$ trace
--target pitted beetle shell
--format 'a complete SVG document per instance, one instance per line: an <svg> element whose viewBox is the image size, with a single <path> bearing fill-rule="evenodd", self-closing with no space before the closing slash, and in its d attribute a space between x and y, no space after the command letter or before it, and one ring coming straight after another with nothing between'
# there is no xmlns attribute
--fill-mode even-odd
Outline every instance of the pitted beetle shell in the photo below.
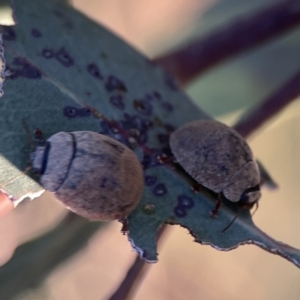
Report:
<svg viewBox="0 0 300 300"><path fill-rule="evenodd" d="M138 204L143 191L144 179L142 167L135 153L127 147L119 142L109 137L94 132L86 131L70 132L60 132L50 137L46 142L45 146L38 146L32 157L33 168L41 172L41 177L40 181L43 187L47 190L54 193L56 198L62 202L71 210L76 213L89 219L102 220L111 220L125 218Z"/></svg>
<svg viewBox="0 0 300 300"><path fill-rule="evenodd" d="M173 154L180 165L200 184L217 193L223 192L224 196L229 200L233 202L237 202L241 200L243 193L248 190L246 203L253 203L258 201L261 195L259 188L260 178L258 167L253 157L252 151L246 142L236 131L224 124L213 120L198 120L186 124L175 131L170 138L170 144Z"/></svg>

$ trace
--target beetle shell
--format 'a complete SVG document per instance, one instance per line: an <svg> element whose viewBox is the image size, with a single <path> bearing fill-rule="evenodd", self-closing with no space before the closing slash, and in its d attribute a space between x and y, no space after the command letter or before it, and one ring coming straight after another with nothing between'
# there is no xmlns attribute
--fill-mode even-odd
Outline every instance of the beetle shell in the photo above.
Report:
<svg viewBox="0 0 300 300"><path fill-rule="evenodd" d="M138 204L143 191L144 179L142 167L135 153L127 147L119 142L109 137L94 132L86 131L70 132L60 132L50 137L43 146L38 146L32 156L32 160L33 168L41 173L41 177L40 182L45 189L55 194L55 197L63 203L71 210L76 213L89 219L102 220L111 220L125 218Z"/></svg>
<svg viewBox="0 0 300 300"><path fill-rule="evenodd" d="M201 120L188 123L176 130L170 137L170 144L173 154L180 165L200 184L217 193L223 192L224 196L229 200L233 202L254 203L258 201L261 195L259 186L260 182L260 176L257 164L254 160L252 152L250 148L246 142L236 131L224 124L213 120Z"/></svg>

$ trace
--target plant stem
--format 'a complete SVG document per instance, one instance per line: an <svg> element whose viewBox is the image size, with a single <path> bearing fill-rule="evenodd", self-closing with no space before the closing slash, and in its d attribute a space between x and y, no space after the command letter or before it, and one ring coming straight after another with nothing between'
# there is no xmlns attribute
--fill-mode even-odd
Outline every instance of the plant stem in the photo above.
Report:
<svg viewBox="0 0 300 300"><path fill-rule="evenodd" d="M208 69L219 63L277 37L282 34L300 25L300 0L285 1L256 13L248 17L244 17L231 23L224 28L218 30L189 44L170 54L155 59L154 61L162 66L179 81L181 85L185 85Z"/></svg>
<svg viewBox="0 0 300 300"><path fill-rule="evenodd" d="M253 109L246 112L240 119L234 127L234 129L240 133L244 138L248 137L251 133L259 128L268 120L275 115L287 105L297 98L297 96L300 95L300 71L299 71L272 94L260 103Z"/></svg>
<svg viewBox="0 0 300 300"><path fill-rule="evenodd" d="M143 260L137 255L136 259L130 267L125 276L123 280L117 289L108 299L109 300L121 300L132 299L132 295L139 282L143 279L143 276L150 267L150 265ZM160 229L157 236L157 243L160 240L167 230L167 225L163 225Z"/></svg>

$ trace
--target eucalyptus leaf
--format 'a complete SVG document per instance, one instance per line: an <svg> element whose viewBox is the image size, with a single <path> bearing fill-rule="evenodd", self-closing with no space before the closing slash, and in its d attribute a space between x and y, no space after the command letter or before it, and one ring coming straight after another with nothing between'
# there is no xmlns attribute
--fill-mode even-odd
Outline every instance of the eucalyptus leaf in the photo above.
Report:
<svg viewBox="0 0 300 300"><path fill-rule="evenodd" d="M29 155L32 150L30 140L25 130L28 125L29 132L38 126L47 138L60 131L90 130L108 135L124 143L133 149L141 161L145 172L145 189L139 205L129 217L129 239L132 245L147 262L157 262L156 243L156 232L163 223L176 224L186 227L199 243L211 245L218 250L229 250L244 244L255 244L270 252L283 256L298 266L300 265L300 251L281 244L268 237L254 225L249 210L242 211L237 219L226 232L221 233L237 213L238 208L231 203L224 203L216 219L210 218L210 211L215 207L216 195L203 188L196 195L191 189L192 180L180 168L159 159L170 156L169 136L172 131L191 120L210 118L181 91L172 77L106 29L88 19L71 7L59 2L49 0L41 5L39 0L22 1L15 0L13 8L17 26L11 27L2 26L7 74L3 88L5 93L0 102L1 115L0 126L0 189L4 191L17 203L27 196L34 197L43 190L31 172L24 172L29 165Z"/></svg>
<svg viewBox="0 0 300 300"><path fill-rule="evenodd" d="M91 236L106 223L95 222L91 222L70 212L57 226L41 237L28 242L18 247L12 259L6 264L0 268L0 299L13 299L24 290L37 287L43 280L55 267L75 253L83 247Z"/></svg>

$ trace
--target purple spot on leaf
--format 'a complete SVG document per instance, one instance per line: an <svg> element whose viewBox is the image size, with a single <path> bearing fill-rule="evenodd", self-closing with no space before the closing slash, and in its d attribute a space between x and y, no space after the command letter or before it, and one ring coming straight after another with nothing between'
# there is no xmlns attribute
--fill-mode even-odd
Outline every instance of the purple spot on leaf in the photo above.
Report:
<svg viewBox="0 0 300 300"><path fill-rule="evenodd" d="M164 125L165 129L169 132L171 132L175 131L175 127L173 125L166 123Z"/></svg>
<svg viewBox="0 0 300 300"><path fill-rule="evenodd" d="M90 74L91 75L97 79L103 79L103 75L102 77L99 67L96 64L92 63L88 65L87 66L87 70Z"/></svg>
<svg viewBox="0 0 300 300"><path fill-rule="evenodd" d="M74 107L68 106L66 106L63 110L64 117L65 116L69 118L74 118L78 116L78 109Z"/></svg>
<svg viewBox="0 0 300 300"><path fill-rule="evenodd" d="M43 49L42 53L43 57L45 57L47 59L53 58L55 56L55 52L53 50L49 49Z"/></svg>
<svg viewBox="0 0 300 300"><path fill-rule="evenodd" d="M134 100L133 103L134 108L141 114L146 116L150 116L152 113L152 108L151 104L147 101L143 99L141 100Z"/></svg>
<svg viewBox="0 0 300 300"><path fill-rule="evenodd" d="M156 149L152 148L151 150L152 154L144 154L143 161L142 159L142 163L144 170L151 168L161 165L160 164L157 158L161 153L158 149Z"/></svg>
<svg viewBox="0 0 300 300"><path fill-rule="evenodd" d="M84 108L78 109L77 113L78 111L78 116L81 117L87 117L91 116L92 113L90 109L86 107L82 107Z"/></svg>
<svg viewBox="0 0 300 300"><path fill-rule="evenodd" d="M124 110L125 108L125 104L123 102L123 97L121 95L117 95L115 96L111 96L110 98L110 102L116 107L121 110Z"/></svg>
<svg viewBox="0 0 300 300"><path fill-rule="evenodd" d="M120 80L114 76L110 75L107 80L105 84L105 89L106 87L107 91L111 92L115 90L120 91L127 92L127 89L124 83Z"/></svg>
<svg viewBox="0 0 300 300"><path fill-rule="evenodd" d="M174 212L176 216L182 218L180 217L185 217L187 213L186 214L186 210L182 207L180 206L176 206L174 209Z"/></svg>
<svg viewBox="0 0 300 300"><path fill-rule="evenodd" d="M162 98L160 93L156 91L154 91L153 94L156 99L161 100L161 98Z"/></svg>
<svg viewBox="0 0 300 300"><path fill-rule="evenodd" d="M145 178L145 185L147 186L151 186L155 184L157 180L157 177L148 175L146 175Z"/></svg>
<svg viewBox="0 0 300 300"><path fill-rule="evenodd" d="M160 143L165 144L163 143L168 143L169 141L169 135L165 134L158 134L157 137Z"/></svg>
<svg viewBox="0 0 300 300"><path fill-rule="evenodd" d="M31 31L32 36L36 38L40 38L42 36L41 32L37 29L33 28Z"/></svg>
<svg viewBox="0 0 300 300"><path fill-rule="evenodd" d="M150 101L150 102L154 100L151 94L147 93L144 97L145 102L146 101Z"/></svg>
<svg viewBox="0 0 300 300"><path fill-rule="evenodd" d="M154 187L153 192L154 195L159 197L162 196L166 195L168 191L165 185L166 184L160 183L158 184Z"/></svg>
<svg viewBox="0 0 300 300"><path fill-rule="evenodd" d="M16 35L14 30L13 30L12 26L5 26L4 25L0 26L0 28L1 26L3 30L2 34L3 32L3 40L8 41L12 41L16 39Z"/></svg>
<svg viewBox="0 0 300 300"><path fill-rule="evenodd" d="M13 62L13 64L22 67L18 69L8 68L10 67L6 68L12 73L8 78L10 79L14 79L20 76L20 77L24 77L30 79L40 79L42 76L41 72L34 66L29 64L27 61L22 58L15 58Z"/></svg>
<svg viewBox="0 0 300 300"><path fill-rule="evenodd" d="M166 102L164 102L162 103L162 107L165 111L170 112L174 111L173 110L173 107L170 103Z"/></svg>
<svg viewBox="0 0 300 300"><path fill-rule="evenodd" d="M194 207L194 203L193 199L189 197L184 195L180 195L179 197L178 195L178 200L179 206L187 208L191 208Z"/></svg>
<svg viewBox="0 0 300 300"><path fill-rule="evenodd" d="M66 50L62 47L56 54L56 57L59 62L66 67L69 67L73 65L74 63L74 61L72 57L68 54Z"/></svg>
<svg viewBox="0 0 300 300"><path fill-rule="evenodd" d="M100 125L101 129L100 133L103 134L109 134L107 133L111 132L111 128L108 123L104 121L100 121Z"/></svg>

